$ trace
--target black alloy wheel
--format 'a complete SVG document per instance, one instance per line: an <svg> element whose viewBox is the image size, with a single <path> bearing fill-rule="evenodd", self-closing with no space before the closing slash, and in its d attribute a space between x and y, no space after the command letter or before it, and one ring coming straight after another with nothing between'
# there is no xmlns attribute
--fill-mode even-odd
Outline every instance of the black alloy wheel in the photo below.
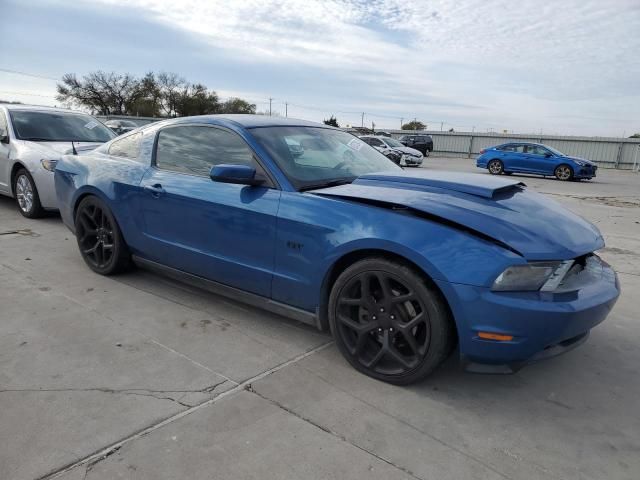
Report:
<svg viewBox="0 0 640 480"><path fill-rule="evenodd" d="M338 279L331 294L329 320L338 346L345 357L355 368L372 377L396 384L407 384L422 379L441 363L450 352L455 335L448 310L439 294L426 284L422 278L407 266L383 259L368 259L359 262L348 268Z"/></svg>
<svg viewBox="0 0 640 480"><path fill-rule="evenodd" d="M92 270L103 275L109 275L125 270L129 265L130 255L114 217L105 204L98 197L90 196L83 199L77 209L75 224L77 241L83 259Z"/></svg>

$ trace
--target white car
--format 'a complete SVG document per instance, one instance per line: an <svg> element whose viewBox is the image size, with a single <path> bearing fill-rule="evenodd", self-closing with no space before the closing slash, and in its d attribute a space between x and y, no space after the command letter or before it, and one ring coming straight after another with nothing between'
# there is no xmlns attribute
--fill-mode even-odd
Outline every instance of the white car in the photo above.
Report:
<svg viewBox="0 0 640 480"><path fill-rule="evenodd" d="M402 144L397 140L393 138L380 135L366 135L359 138L382 153L388 152L390 150L398 152L402 154L400 165L413 166L422 166L424 156L420 151L406 146Z"/></svg>
<svg viewBox="0 0 640 480"><path fill-rule="evenodd" d="M42 216L46 210L57 210L53 171L62 155L76 153L93 149L116 136L112 131L90 115L68 110L24 105L0 104L0 194L15 198L20 211L25 217L34 218Z"/></svg>

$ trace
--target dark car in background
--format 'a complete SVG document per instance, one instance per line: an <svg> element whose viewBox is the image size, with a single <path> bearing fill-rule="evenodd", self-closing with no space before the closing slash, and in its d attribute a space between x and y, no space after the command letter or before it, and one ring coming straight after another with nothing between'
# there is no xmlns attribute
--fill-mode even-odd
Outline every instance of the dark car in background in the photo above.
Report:
<svg viewBox="0 0 640 480"><path fill-rule="evenodd" d="M121 135L128 132L133 130L139 126L135 122L128 120L123 120L115 119L113 120L109 120L105 122L105 125L118 135Z"/></svg>
<svg viewBox="0 0 640 480"><path fill-rule="evenodd" d="M433 150L433 140L430 135L422 134L412 134L410 135L405 135L401 136L398 140L404 145L419 151L426 157Z"/></svg>

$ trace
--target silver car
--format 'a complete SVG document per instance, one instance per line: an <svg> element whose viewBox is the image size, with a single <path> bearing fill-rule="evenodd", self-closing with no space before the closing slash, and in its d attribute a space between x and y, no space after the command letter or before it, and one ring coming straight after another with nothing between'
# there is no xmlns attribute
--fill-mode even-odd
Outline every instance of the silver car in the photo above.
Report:
<svg viewBox="0 0 640 480"><path fill-rule="evenodd" d="M53 172L58 161L62 155L91 150L115 137L114 133L99 121L89 115L68 110L24 105L0 104L0 194L15 198L21 213L27 218L36 218L43 215L45 211L57 209Z"/></svg>
<svg viewBox="0 0 640 480"><path fill-rule="evenodd" d="M401 144L399 141L393 138L380 135L366 135L359 138L382 153L392 150L399 152L402 154L400 165L411 166L421 166L423 162L423 154L419 151Z"/></svg>

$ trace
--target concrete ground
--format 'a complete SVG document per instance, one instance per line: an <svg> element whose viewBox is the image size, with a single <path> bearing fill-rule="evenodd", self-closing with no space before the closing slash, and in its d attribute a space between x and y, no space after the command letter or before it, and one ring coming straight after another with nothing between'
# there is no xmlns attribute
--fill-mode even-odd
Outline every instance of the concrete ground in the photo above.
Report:
<svg viewBox="0 0 640 480"><path fill-rule="evenodd" d="M529 367L512 376L479 376L461 372L454 357L424 383L406 388L387 385L358 374L341 358L328 335L289 321L139 270L109 279L94 274L82 263L75 241L56 216L34 222L21 217L9 198L0 200L0 479L60 478L65 480L128 479L142 480L175 479L331 478L336 479L640 479L640 418L638 414L640 349L640 174L602 169L595 181L571 183L525 176L520 177L530 188L547 194L599 225L608 243L602 254L619 271L623 294L609 318L594 330L587 344L563 356ZM429 158L425 168L476 171L471 159Z"/></svg>

